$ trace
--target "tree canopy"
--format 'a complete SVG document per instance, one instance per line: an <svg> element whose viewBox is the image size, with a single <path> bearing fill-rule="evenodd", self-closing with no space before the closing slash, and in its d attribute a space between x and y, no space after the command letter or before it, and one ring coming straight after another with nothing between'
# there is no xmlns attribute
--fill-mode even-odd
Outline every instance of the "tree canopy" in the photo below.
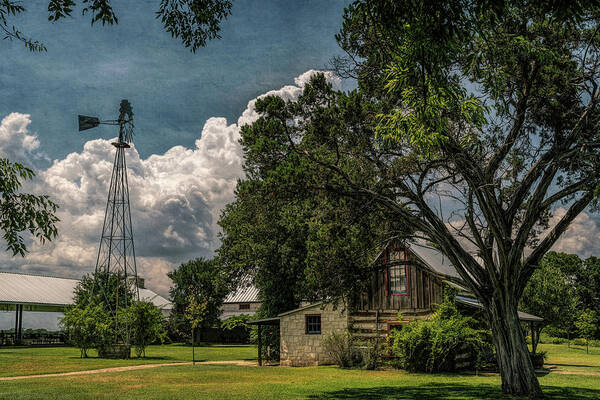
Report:
<svg viewBox="0 0 600 400"><path fill-rule="evenodd" d="M75 289L73 303L65 312L61 324L69 334L71 342L81 350L81 357L87 357L87 349L96 348L102 353L101 349L110 347L117 343L122 343L134 345L138 357L145 355L145 348L153 342L164 339L165 333L165 325L161 310L150 302L136 300L134 290L126 280L120 274L104 271L98 271L93 274L84 276Z"/></svg>
<svg viewBox="0 0 600 400"><path fill-rule="evenodd" d="M180 40L184 46L194 52L199 48L205 46L209 40L220 38L220 23L230 14L232 4L230 0L161 0L155 17L162 22L165 29L171 36ZM11 24L10 20L19 14L25 13L27 10L20 0L0 0L0 30L3 34L4 39L21 41L30 51L46 51L44 43L30 37ZM81 13L90 15L92 25L98 23L110 25L119 23L118 16L110 0L81 0ZM77 6L76 0L48 0L48 21L55 22L70 17Z"/></svg>
<svg viewBox="0 0 600 400"><path fill-rule="evenodd" d="M589 331L580 329L577 325L578 319L588 320L592 317L600 315L600 305L597 300L600 288L598 284L598 258L592 256L584 260L573 254L559 253L552 251L545 255L540 264L540 269L536 270L525 289L521 302L521 306L524 310L544 318L544 325L549 326L547 330L550 335L571 338L573 333L583 337L590 336ZM590 338L600 338L600 330L594 330Z"/></svg>
<svg viewBox="0 0 600 400"><path fill-rule="evenodd" d="M195 328L202 327L209 327L219 322L220 307L225 297L230 290L224 274L214 260L207 260L200 258L186 262L167 274L173 283L169 291L173 305L173 309L170 315L170 328L176 336L187 337L191 334L192 322L195 321ZM193 310L189 308L192 302Z"/></svg>
<svg viewBox="0 0 600 400"><path fill-rule="evenodd" d="M576 314L578 303L574 281L568 271L575 271L582 263L578 256L552 252L542 258L539 269L535 271L527 285L520 303L523 310L544 318L543 324L552 327L554 332L568 332L572 327Z"/></svg>

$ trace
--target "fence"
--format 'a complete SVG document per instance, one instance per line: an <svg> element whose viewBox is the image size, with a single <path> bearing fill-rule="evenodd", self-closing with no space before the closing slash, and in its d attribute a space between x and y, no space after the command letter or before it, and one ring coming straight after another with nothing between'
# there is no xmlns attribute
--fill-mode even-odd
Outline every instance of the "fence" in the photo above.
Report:
<svg viewBox="0 0 600 400"><path fill-rule="evenodd" d="M43 331L27 329L23 331L21 340L18 342L14 329L9 330L0 330L0 346L15 346L15 345L32 346L66 345L67 341L67 335L63 332L57 332Z"/></svg>

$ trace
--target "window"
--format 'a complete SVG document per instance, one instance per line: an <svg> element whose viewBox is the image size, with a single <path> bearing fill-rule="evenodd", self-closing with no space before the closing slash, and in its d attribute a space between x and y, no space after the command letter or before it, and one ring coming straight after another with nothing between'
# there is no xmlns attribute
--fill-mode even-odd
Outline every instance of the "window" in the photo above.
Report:
<svg viewBox="0 0 600 400"><path fill-rule="evenodd" d="M386 290L386 295L390 294L393 295L408 295L408 272L406 254L404 249L394 249L387 252L386 256L386 260L388 264L386 272L387 285Z"/></svg>
<svg viewBox="0 0 600 400"><path fill-rule="evenodd" d="M406 265L392 265L388 267L389 281L389 290L392 295L396 295L407 294L407 270Z"/></svg>
<svg viewBox="0 0 600 400"><path fill-rule="evenodd" d="M249 310L250 308L250 304L246 303L240 303L239 306L239 310Z"/></svg>
<svg viewBox="0 0 600 400"><path fill-rule="evenodd" d="M393 335L394 331L398 331L402 329L403 325L403 322L388 322L387 326L388 334L388 346L389 355L392 356L391 350L394 342L393 341Z"/></svg>
<svg viewBox="0 0 600 400"><path fill-rule="evenodd" d="M306 315L306 334L321 334L321 316L319 315Z"/></svg>

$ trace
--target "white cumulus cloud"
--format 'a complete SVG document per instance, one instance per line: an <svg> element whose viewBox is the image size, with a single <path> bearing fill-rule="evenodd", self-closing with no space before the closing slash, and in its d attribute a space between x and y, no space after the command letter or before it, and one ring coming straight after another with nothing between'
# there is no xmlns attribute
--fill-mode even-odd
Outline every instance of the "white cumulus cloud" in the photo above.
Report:
<svg viewBox="0 0 600 400"><path fill-rule="evenodd" d="M128 177L138 273L147 281L147 286L167 295L170 282L165 274L180 263L195 257L210 257L217 246L217 221L222 208L233 199L233 193L238 179L243 176L243 155L239 144L240 126L256 121L255 102L253 98L236 123L229 124L225 118L211 118L206 121L193 148L174 146L163 154L154 154L142 160L134 146L127 151ZM63 276L78 277L94 269L103 220L114 155L113 140L96 139L87 142L81 151L54 161L50 167L37 173L36 181L25 188L29 191L48 194L59 206L59 236L50 243L31 242L29 246L30 253L24 258L12 257L5 252L0 254L0 258L6 269ZM31 115L12 113L3 119L0 128L0 154L11 159L28 160L35 157L40 144L35 134L28 131ZM310 70L296 78L295 83L259 96L278 95L287 100L294 100L301 92L303 87L317 71ZM339 87L340 79L327 71L326 76L334 86Z"/></svg>
<svg viewBox="0 0 600 400"><path fill-rule="evenodd" d="M600 242L600 228L591 215L586 212L582 212L575 219L551 249L558 252L575 253L582 257L586 258L592 255L596 256L600 256L598 249L598 245ZM559 208L553 212L553 216L550 221L550 226L554 226L568 211L564 208Z"/></svg>

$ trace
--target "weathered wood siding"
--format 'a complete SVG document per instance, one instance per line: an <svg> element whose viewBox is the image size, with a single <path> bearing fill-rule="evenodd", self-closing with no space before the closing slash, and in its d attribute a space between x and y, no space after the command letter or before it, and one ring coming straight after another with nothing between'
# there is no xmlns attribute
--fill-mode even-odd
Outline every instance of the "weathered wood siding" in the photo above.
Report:
<svg viewBox="0 0 600 400"><path fill-rule="evenodd" d="M387 335L390 325L426 317L432 313L434 306L443 300L442 285L441 279L421 264L419 260L409 251L406 258L408 282L407 293L399 295L389 293L386 275L387 263L384 253L376 263L379 267L373 276L365 291L356 297L349 316L350 328L355 334L366 338ZM392 249L405 251L403 247L395 245ZM398 321L398 312L402 313L404 321Z"/></svg>

